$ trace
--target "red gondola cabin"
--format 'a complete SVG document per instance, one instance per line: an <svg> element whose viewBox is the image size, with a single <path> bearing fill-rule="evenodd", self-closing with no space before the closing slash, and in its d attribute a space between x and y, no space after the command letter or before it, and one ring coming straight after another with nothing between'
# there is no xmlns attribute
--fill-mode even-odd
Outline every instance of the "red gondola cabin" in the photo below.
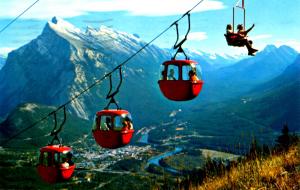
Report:
<svg viewBox="0 0 300 190"><path fill-rule="evenodd" d="M72 149L70 147L59 145L51 145L41 148L40 150L39 165L38 163L37 169L39 174L43 180L49 183L53 183L61 181L69 180L71 178L75 168L75 165L72 161L72 152L71 154Z"/></svg>
<svg viewBox="0 0 300 190"><path fill-rule="evenodd" d="M158 81L161 92L163 93L165 97L171 100L178 101L184 101L194 99L200 92L202 88L203 82L200 77L196 75L196 62L191 60L171 60L163 63L164 68L162 72L162 79Z"/></svg>
<svg viewBox="0 0 300 190"><path fill-rule="evenodd" d="M106 148L113 149L125 146L129 143L133 135L134 131L130 114L129 112L125 110L112 109L110 110L104 110L97 112L94 126L93 131L93 135L96 141L101 147Z"/></svg>

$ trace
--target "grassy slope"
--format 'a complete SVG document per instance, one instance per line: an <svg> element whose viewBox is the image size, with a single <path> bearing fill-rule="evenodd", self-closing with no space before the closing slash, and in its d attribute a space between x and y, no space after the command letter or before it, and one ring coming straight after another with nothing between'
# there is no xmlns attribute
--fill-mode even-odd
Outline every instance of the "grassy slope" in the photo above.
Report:
<svg viewBox="0 0 300 190"><path fill-rule="evenodd" d="M300 189L300 144L297 146L293 147L286 153L278 155L274 155L265 159L257 159L245 162L246 163L240 163L230 171L221 177L216 177L206 178L201 186L195 186L191 189L203 190L228 189L295 189Z"/></svg>

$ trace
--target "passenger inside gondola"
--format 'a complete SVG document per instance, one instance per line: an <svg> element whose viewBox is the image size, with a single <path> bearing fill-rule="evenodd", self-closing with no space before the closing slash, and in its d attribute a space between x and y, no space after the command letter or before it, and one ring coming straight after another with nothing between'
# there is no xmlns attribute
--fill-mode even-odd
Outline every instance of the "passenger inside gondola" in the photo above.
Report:
<svg viewBox="0 0 300 190"><path fill-rule="evenodd" d="M190 70L189 73L189 77L190 81L198 81L199 80L197 76L195 71L194 70Z"/></svg>
<svg viewBox="0 0 300 190"><path fill-rule="evenodd" d="M62 163L60 165L61 168L69 168L69 163L67 162L67 158L62 158Z"/></svg>
<svg viewBox="0 0 300 190"><path fill-rule="evenodd" d="M72 156L73 156L71 152L68 152L67 155L67 161L70 166L74 165L74 162L72 160Z"/></svg>
<svg viewBox="0 0 300 190"><path fill-rule="evenodd" d="M131 120L130 121L129 117L125 117L122 123L123 127L122 126L122 130L128 130L133 129L133 126Z"/></svg>
<svg viewBox="0 0 300 190"><path fill-rule="evenodd" d="M112 127L111 118L110 117L106 117L105 124L106 128L110 130L114 129Z"/></svg>
<svg viewBox="0 0 300 190"><path fill-rule="evenodd" d="M169 71L168 80L176 80L175 75L174 77L175 73L174 69L170 69Z"/></svg>

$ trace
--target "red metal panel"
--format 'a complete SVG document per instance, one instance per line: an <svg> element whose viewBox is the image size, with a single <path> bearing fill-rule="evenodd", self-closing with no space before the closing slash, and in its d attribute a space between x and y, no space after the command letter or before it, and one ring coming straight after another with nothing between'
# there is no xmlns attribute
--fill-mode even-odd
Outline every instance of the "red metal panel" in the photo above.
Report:
<svg viewBox="0 0 300 190"><path fill-rule="evenodd" d="M200 92L202 88L203 82L202 80L194 81L174 80L161 80L159 81L158 81L160 88L165 97L171 100L178 101L182 101L191 100L195 98Z"/></svg>
<svg viewBox="0 0 300 190"><path fill-rule="evenodd" d="M64 167L59 168L61 179L61 180L65 181L63 180L69 180L72 176L75 169L75 164L71 166L70 166L67 168L62 168Z"/></svg>
<svg viewBox="0 0 300 190"><path fill-rule="evenodd" d="M131 142L130 141L133 135L134 131L135 130L118 131L110 130L104 131L106 130L94 130L93 133L93 135L96 141L101 147L106 148L113 149L121 147L126 145Z"/></svg>
<svg viewBox="0 0 300 190"><path fill-rule="evenodd" d="M110 110L104 110L97 112L98 117L99 116L104 115L112 116L116 116L124 114L128 114L130 113L126 110L108 109Z"/></svg>
<svg viewBox="0 0 300 190"><path fill-rule="evenodd" d="M54 183L58 181L59 180L59 176L58 169L54 166L48 166L38 165L37 170L38 168L38 172L41 178L46 182L50 183Z"/></svg>
<svg viewBox="0 0 300 190"><path fill-rule="evenodd" d="M50 146L46 146L40 149L40 152L60 152L58 153L68 152L72 150L73 149L67 146L57 145L48 145Z"/></svg>
<svg viewBox="0 0 300 190"><path fill-rule="evenodd" d="M198 63L192 60L170 60L165 62L162 64L166 66L171 65L175 65L180 66L187 65L196 64Z"/></svg>

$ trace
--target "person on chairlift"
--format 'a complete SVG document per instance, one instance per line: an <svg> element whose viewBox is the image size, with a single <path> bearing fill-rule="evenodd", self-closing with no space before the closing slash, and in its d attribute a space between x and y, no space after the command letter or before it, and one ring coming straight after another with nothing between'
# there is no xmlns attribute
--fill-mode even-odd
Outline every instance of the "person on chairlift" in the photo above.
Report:
<svg viewBox="0 0 300 190"><path fill-rule="evenodd" d="M247 39L247 33L251 31L255 25L253 24L249 29L245 31L243 25L241 24L237 25L238 32L236 33L233 32L233 28L231 24L228 24L226 28L226 33L228 38L232 39L237 43L243 45L241 46L245 45L246 46L248 51L248 55L254 56L254 53L259 50L252 48L252 41Z"/></svg>

